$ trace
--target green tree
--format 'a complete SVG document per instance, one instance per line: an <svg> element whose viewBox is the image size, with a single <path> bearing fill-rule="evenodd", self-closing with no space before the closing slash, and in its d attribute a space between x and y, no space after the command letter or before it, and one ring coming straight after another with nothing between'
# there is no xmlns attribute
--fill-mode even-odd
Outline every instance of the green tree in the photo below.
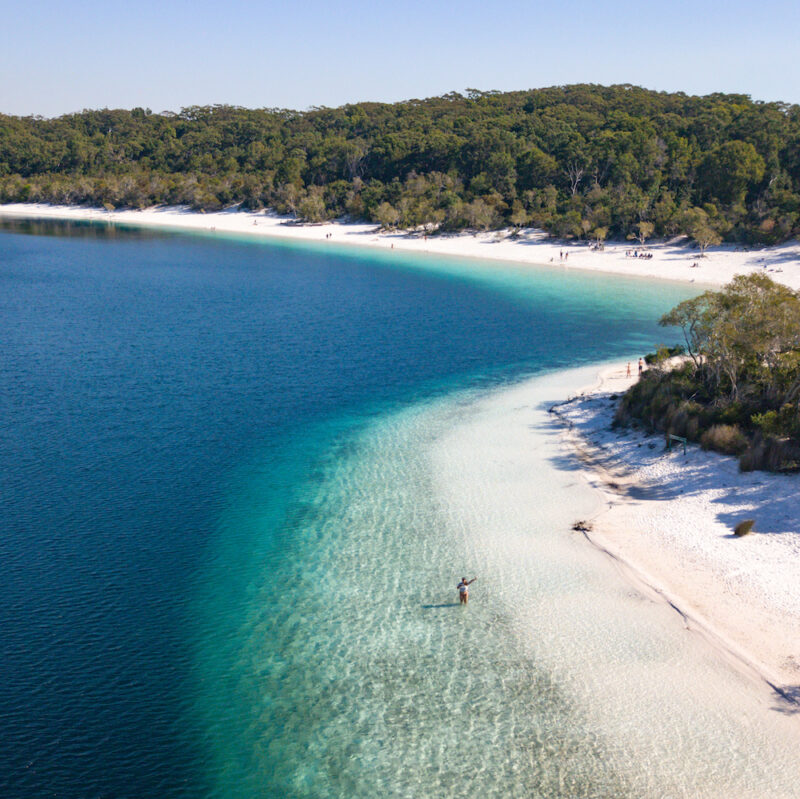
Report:
<svg viewBox="0 0 800 799"><path fill-rule="evenodd" d="M323 198L321 187L312 187L303 199L299 202L298 209L300 217L306 221L314 223L322 222L328 217L325 202Z"/></svg>
<svg viewBox="0 0 800 799"><path fill-rule="evenodd" d="M479 230L487 230L496 225L496 214L495 209L482 198L477 198L466 206L465 211L468 227Z"/></svg>
<svg viewBox="0 0 800 799"><path fill-rule="evenodd" d="M512 212L510 218L511 223L517 230L525 226L528 221L528 214L521 202L519 200L515 200L512 207Z"/></svg>
<svg viewBox="0 0 800 799"><path fill-rule="evenodd" d="M389 203L384 201L378 207L375 212L374 217L375 221L379 222L382 227L386 229L392 229L396 228L400 220L400 214L396 208Z"/></svg>
<svg viewBox="0 0 800 799"><path fill-rule="evenodd" d="M733 140L720 145L706 155L701 163L698 171L700 187L708 198L715 198L726 204L741 203L744 199L746 192L763 178L765 167L764 161L751 143Z"/></svg>
<svg viewBox="0 0 800 799"><path fill-rule="evenodd" d="M689 235L693 238L700 248L701 252L701 256L705 256L705 250L710 246L715 246L721 243L722 239L720 235L712 225L708 214L703 208L692 208L686 213L685 222L685 228Z"/></svg>
<svg viewBox="0 0 800 799"><path fill-rule="evenodd" d="M193 105L176 113L153 114L146 109L105 109L49 119L0 115L0 196L6 201L37 201L140 206L167 202L209 208L235 204L301 215L300 203L314 195L304 209L315 219L323 212L314 187L320 187L325 216L349 214L353 218L373 218L384 201L399 211L399 225L460 229L477 223L498 227L526 223L566 237L584 235L605 227L610 237L640 236L639 222L653 223L652 237L688 231L686 209L702 208L708 219L692 219L701 248L719 236L738 241L779 242L800 234L800 107L777 103L755 103L743 95L690 96L646 91L637 87L576 85L507 93L473 91L405 103L362 103L301 111Z"/></svg>
<svg viewBox="0 0 800 799"><path fill-rule="evenodd" d="M637 237L641 245L644 246L646 239L652 236L655 228L654 224L648 221L641 221L637 223Z"/></svg>

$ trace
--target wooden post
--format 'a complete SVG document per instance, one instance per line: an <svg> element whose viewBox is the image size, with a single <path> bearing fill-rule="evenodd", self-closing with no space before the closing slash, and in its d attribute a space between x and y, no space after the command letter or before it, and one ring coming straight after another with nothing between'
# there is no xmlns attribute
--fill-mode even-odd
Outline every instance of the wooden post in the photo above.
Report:
<svg viewBox="0 0 800 799"><path fill-rule="evenodd" d="M673 434L669 434L667 444L667 451L671 451L672 443L673 441L677 441L681 443L683 447L683 454L686 455L686 447L687 439Z"/></svg>

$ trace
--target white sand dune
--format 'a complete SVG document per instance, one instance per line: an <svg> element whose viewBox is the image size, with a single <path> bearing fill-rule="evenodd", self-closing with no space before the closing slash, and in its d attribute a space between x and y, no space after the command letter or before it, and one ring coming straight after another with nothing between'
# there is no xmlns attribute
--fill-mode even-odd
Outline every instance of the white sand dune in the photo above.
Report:
<svg viewBox="0 0 800 799"><path fill-rule="evenodd" d="M795 241L776 247L746 250L729 246L710 248L704 257L684 239L669 243L653 243L644 248L653 258L630 257L625 254L635 250L644 251L636 242L606 243L604 250L592 250L588 245L553 240L540 230L523 230L514 238L509 231L475 234L464 233L426 237L420 234L382 232L373 224L330 223L313 225L296 224L292 219L264 212L254 213L235 210L204 214L173 207L159 207L142 210L109 211L84 207L31 204L0 205L0 217L88 220L126 223L150 227L172 228L352 245L534 264L557 264L566 269L581 269L722 286L736 274L763 271L776 280L800 290L800 243Z"/></svg>

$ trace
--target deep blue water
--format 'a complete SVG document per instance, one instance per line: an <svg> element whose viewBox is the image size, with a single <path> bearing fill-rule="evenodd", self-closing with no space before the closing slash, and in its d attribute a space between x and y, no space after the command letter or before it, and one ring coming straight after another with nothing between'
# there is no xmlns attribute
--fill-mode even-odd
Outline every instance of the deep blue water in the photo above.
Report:
<svg viewBox="0 0 800 799"><path fill-rule="evenodd" d="M292 558L298 497L324 464L340 456L351 432L392 410L468 386L499 384L525 375L643 352L671 337L654 324L658 316L688 294L687 288L585 274L414 257L75 226L6 225L0 236L0 560L0 709L0 796L159 797L220 795L208 768L210 734L198 691L198 606L230 618L245 608L253 544L243 532L238 546L220 547L221 519L231 512L232 495L259 514L270 534L257 543L263 567ZM248 483L254 469L264 478L257 492Z"/></svg>

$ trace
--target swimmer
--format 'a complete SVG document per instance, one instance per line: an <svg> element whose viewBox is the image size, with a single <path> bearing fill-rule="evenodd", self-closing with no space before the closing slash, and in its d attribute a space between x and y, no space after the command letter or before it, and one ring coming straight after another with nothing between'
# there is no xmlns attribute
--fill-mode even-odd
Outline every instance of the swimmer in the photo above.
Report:
<svg viewBox="0 0 800 799"><path fill-rule="evenodd" d="M478 578L473 578L472 580L468 580L464 577L457 587L459 594L459 599L461 604L468 604L469 585L474 582Z"/></svg>

